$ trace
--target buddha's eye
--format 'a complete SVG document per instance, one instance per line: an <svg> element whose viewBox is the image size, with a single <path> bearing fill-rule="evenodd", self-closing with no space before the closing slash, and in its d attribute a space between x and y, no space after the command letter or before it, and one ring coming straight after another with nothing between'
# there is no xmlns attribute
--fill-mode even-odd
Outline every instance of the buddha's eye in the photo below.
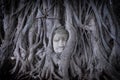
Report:
<svg viewBox="0 0 120 80"><path fill-rule="evenodd" d="M94 26L92 24L88 24L89 28L90 27Z"/></svg>
<svg viewBox="0 0 120 80"><path fill-rule="evenodd" d="M66 36L62 38L63 41L67 41L67 37Z"/></svg>
<svg viewBox="0 0 120 80"><path fill-rule="evenodd" d="M59 38L55 38L57 39L53 39L53 41L58 42L59 40Z"/></svg>

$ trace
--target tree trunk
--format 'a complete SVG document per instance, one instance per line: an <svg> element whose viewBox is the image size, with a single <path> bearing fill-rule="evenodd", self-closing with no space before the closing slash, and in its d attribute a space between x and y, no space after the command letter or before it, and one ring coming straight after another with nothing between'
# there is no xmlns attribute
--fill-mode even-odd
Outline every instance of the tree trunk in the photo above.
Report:
<svg viewBox="0 0 120 80"><path fill-rule="evenodd" d="M43 79L50 80L94 80L92 79L101 80L119 80L120 72L119 65L120 67L120 57L119 52L120 44L119 39L120 41L120 34L119 36L120 29L114 14L111 0L98 1L92 0L70 0L72 1L66 0L38 0L34 1L30 0L31 1L25 0L17 0L13 1L1 0L0 3L0 17L0 31L0 79L5 79L2 76L6 77L7 73L11 79L16 80L30 79L33 80L45 80ZM55 65L53 61L54 52L52 43L54 32L57 28L63 26L68 31L69 35L65 48L61 55L61 59L60 61L59 68ZM10 63L10 69L8 66ZM61 71L59 74L59 69ZM5 70L8 69L8 71Z"/></svg>

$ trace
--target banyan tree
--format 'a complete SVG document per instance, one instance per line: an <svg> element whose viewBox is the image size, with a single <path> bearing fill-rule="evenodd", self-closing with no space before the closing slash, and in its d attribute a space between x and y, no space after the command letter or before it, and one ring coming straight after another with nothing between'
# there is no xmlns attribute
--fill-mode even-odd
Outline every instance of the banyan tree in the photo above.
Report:
<svg viewBox="0 0 120 80"><path fill-rule="evenodd" d="M0 9L2 17L0 19L0 25L1 29L0 36L0 79L3 80L119 80L120 74L120 41L119 43L120 37L120 30L119 25L115 17L111 0L0 0ZM60 41L63 46L58 49L55 47L60 45L56 43ZM63 38L59 38L59 36L62 37Z"/></svg>

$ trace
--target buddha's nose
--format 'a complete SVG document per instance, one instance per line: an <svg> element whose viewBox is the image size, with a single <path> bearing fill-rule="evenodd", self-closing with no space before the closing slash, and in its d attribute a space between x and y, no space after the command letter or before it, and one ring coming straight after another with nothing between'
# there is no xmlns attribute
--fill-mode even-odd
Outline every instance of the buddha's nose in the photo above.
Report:
<svg viewBox="0 0 120 80"><path fill-rule="evenodd" d="M64 47L65 46L65 42L61 39L59 40L59 44L57 44L61 47Z"/></svg>

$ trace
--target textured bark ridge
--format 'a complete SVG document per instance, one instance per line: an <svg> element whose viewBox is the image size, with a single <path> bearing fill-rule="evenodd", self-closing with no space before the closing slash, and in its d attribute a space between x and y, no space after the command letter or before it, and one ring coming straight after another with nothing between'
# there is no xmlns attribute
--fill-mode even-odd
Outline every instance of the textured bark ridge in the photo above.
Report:
<svg viewBox="0 0 120 80"><path fill-rule="evenodd" d="M0 23L4 25L0 25L0 62L0 79L4 80L1 76L10 75L9 77L13 80L119 80L120 72L120 41L119 43L120 37L120 29L116 19L114 16L111 0L54 0L17 0L13 1L1 0L0 3L0 14L5 16L0 18ZM61 54L56 54L53 49L53 36L56 29L61 28L59 27L64 27L68 31L69 35L65 48ZM7 68L9 64L11 67Z"/></svg>

